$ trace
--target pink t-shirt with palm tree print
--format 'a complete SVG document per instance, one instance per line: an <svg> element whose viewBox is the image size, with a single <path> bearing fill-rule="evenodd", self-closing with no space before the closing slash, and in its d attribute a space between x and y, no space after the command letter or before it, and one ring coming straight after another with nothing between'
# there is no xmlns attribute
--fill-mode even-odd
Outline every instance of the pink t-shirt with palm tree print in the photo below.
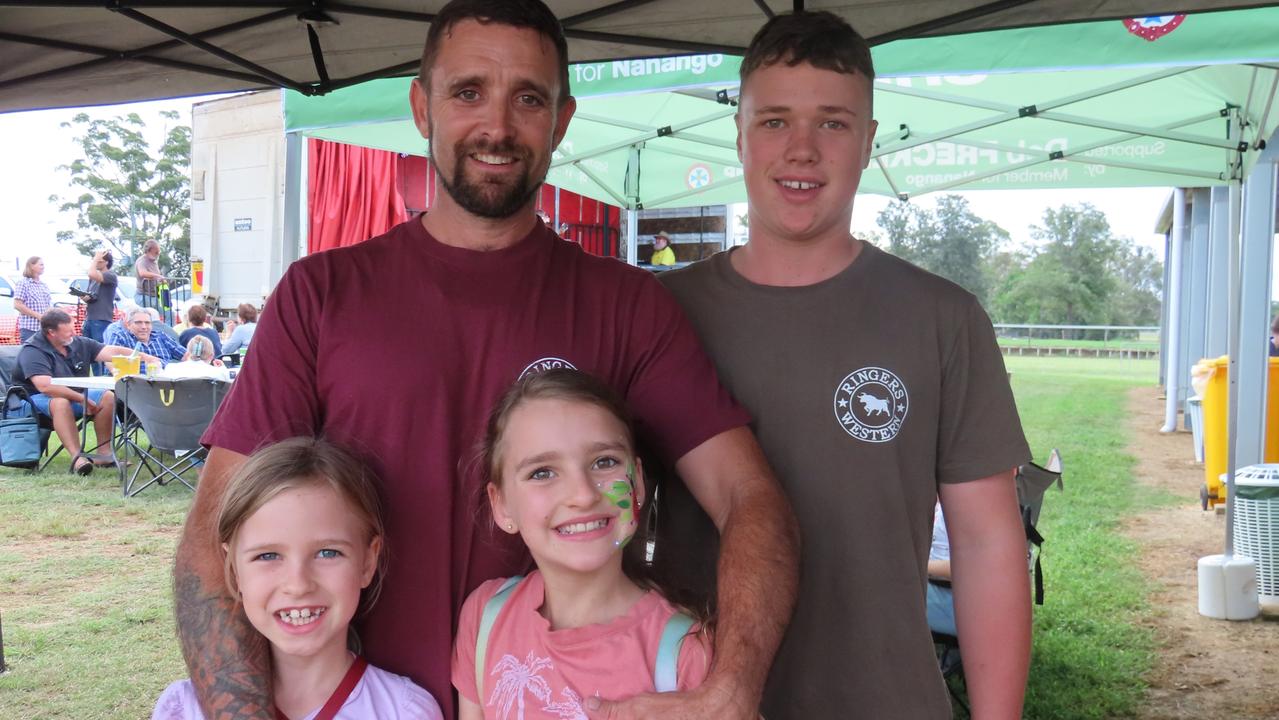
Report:
<svg viewBox="0 0 1279 720"><path fill-rule="evenodd" d="M452 682L461 696L481 706L486 720L588 720L581 703L591 695L613 700L655 691L653 673L661 635L675 609L657 592L649 591L624 615L606 623L554 631L538 610L544 600L544 584L536 570L515 588L492 627L486 652L486 669L482 692L477 692L475 662L477 633L484 606L504 582L500 579L486 581L469 596L462 608L452 664ZM696 628L684 639L677 664L677 686L680 691L695 688L705 679L710 663L710 645Z"/></svg>

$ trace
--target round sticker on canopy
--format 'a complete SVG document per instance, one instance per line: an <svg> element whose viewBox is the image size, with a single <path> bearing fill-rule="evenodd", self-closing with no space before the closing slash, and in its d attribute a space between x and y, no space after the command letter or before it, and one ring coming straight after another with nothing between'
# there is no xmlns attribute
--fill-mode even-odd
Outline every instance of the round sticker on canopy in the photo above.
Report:
<svg viewBox="0 0 1279 720"><path fill-rule="evenodd" d="M1186 14L1178 14L1174 15L1165 15L1126 19L1122 21L1129 32L1148 41L1153 42L1175 30L1186 18Z"/></svg>
<svg viewBox="0 0 1279 720"><path fill-rule="evenodd" d="M712 177L710 169L706 166L701 164L696 164L691 167L688 172L686 181L689 189L696 190L708 186L712 181Z"/></svg>

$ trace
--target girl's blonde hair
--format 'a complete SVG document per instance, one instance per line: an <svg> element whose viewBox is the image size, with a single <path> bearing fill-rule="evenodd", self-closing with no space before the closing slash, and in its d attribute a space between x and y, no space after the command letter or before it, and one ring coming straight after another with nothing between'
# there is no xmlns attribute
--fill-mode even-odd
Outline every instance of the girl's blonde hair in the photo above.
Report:
<svg viewBox="0 0 1279 720"><path fill-rule="evenodd" d="M27 278L34 279L36 275L33 267L41 261L41 256L31 256L26 262L22 275Z"/></svg>
<svg viewBox="0 0 1279 720"><path fill-rule="evenodd" d="M367 529L366 541L371 542L374 537L383 537L383 547L377 560L377 569L369 586L363 593L362 611L366 611L375 603L380 592L386 564L385 532L376 480L365 465L341 447L319 438L297 437L264 447L249 457L230 478L217 518L218 539L229 548L234 548L238 532L243 523L265 504L287 490L312 487L328 487L338 494ZM232 552L224 552L224 580L233 597L239 598Z"/></svg>

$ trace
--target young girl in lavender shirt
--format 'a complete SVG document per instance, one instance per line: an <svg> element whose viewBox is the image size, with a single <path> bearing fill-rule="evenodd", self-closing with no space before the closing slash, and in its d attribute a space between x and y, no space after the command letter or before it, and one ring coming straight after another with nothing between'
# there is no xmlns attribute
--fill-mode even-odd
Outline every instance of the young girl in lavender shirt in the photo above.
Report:
<svg viewBox="0 0 1279 720"><path fill-rule="evenodd" d="M313 438L295 438L264 448L249 458L231 478L218 518L218 533L225 556L226 582L250 622L270 643L276 720L364 720L383 719L442 720L441 709L430 694L406 678L374 667L348 649L349 625L359 606L373 604L380 586L384 533L375 481L358 461L335 445ZM159 699L152 720L204 720L191 681L183 680L171 684Z"/></svg>
<svg viewBox="0 0 1279 720"><path fill-rule="evenodd" d="M699 686L709 670L711 643L686 610L678 610L652 579L645 562L647 545L643 510L647 494L625 406L605 384L576 370L553 370L525 377L504 395L492 412L479 456L488 481L485 488L494 522L502 532L521 535L538 568L528 576L487 581L472 593L462 608L454 650L452 681L459 694L459 720L587 720L585 707L593 696L612 701L647 692L685 690Z"/></svg>

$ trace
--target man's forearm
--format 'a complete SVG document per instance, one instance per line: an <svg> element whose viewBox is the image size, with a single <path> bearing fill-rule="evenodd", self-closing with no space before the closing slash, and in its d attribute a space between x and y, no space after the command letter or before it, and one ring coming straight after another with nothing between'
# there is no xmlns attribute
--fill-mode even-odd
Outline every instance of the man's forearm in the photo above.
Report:
<svg viewBox="0 0 1279 720"><path fill-rule="evenodd" d="M177 552L174 574L174 592L178 635L191 679L207 718L215 720L273 719L270 680L269 656L265 640L249 623L224 585L221 557L216 532L216 513L229 476L243 457L215 447L209 458Z"/></svg>
<svg viewBox="0 0 1279 720"><path fill-rule="evenodd" d="M798 581L799 555L799 531L788 501L775 481L769 475L759 488L735 504L722 529L717 588L718 600L714 663L706 684L726 683L723 687L736 689L737 702L746 703L744 716L754 716L775 654L780 644L795 604Z"/></svg>
<svg viewBox="0 0 1279 720"><path fill-rule="evenodd" d="M179 638L189 674L207 718L214 720L271 719L272 713L269 661L264 639L239 612L234 601L223 593L209 592L198 574L180 564L175 569L174 593Z"/></svg>
<svg viewBox="0 0 1279 720"><path fill-rule="evenodd" d="M34 383L36 387L37 392L51 398L60 398L68 400L70 402L84 404L86 398L85 394L70 387L66 386L58 385L48 382L42 387L40 383Z"/></svg>

